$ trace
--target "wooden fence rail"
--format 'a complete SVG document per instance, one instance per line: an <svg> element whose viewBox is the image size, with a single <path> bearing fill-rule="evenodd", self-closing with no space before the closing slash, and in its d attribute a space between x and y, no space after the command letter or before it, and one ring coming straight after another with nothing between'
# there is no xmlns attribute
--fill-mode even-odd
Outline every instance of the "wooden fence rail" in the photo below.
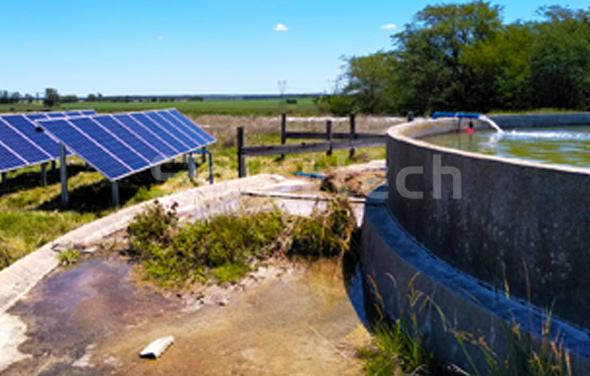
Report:
<svg viewBox="0 0 590 376"><path fill-rule="evenodd" d="M237 128L237 138L238 170L240 178L247 176L246 157L251 156L267 156L280 154L282 158L287 154L318 152L325 152L331 156L333 150L344 150L348 149L350 157L354 156L355 149L362 148L380 147L385 146L387 136L383 135L356 133L355 118L353 113L350 117L350 133L332 133L332 120L326 121L326 132L287 132L286 127L286 117L283 113L281 120L281 145L257 146L245 146L245 142L244 127ZM292 144L286 144L287 138L298 139L322 139L327 141L319 142ZM334 139L345 141L334 142Z"/></svg>

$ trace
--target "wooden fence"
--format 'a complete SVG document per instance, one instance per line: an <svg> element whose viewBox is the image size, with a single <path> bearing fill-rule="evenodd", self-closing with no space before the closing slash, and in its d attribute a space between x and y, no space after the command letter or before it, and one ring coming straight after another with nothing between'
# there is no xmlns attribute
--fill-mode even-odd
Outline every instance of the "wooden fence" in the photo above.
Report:
<svg viewBox="0 0 590 376"><path fill-rule="evenodd" d="M237 128L237 146L239 178L247 176L246 161L246 157L251 156L267 156L280 154L283 158L286 154L320 152L326 152L327 156L332 155L332 150L349 150L349 156L354 157L355 149L360 148L382 147L385 146L386 136L382 135L363 133L356 133L356 126L355 115L351 114L349 118L350 131L345 133L336 133L332 132L332 121L327 119L325 132L287 132L287 126L286 115L282 113L281 122L281 145L255 146L245 146L245 136L243 127ZM318 142L294 144L285 144L288 138L295 139L315 139L326 140L322 142Z"/></svg>

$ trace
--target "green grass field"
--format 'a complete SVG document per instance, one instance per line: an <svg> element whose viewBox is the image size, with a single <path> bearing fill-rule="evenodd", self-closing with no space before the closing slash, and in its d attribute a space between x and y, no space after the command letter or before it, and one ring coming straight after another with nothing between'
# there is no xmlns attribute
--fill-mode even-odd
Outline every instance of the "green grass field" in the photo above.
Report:
<svg viewBox="0 0 590 376"><path fill-rule="evenodd" d="M313 102L313 98L297 98L297 104L284 104L279 98L274 99L221 100L202 101L148 102L88 102L66 103L50 108L54 111L81 109L93 109L101 113L126 112L156 109L175 108L187 115L195 116L216 114L223 115L237 115L244 116L248 115L269 116L279 115L284 112L292 115L309 116L319 115L319 111ZM0 113L36 111L43 109L43 105L40 101L31 103L7 104L0 104Z"/></svg>

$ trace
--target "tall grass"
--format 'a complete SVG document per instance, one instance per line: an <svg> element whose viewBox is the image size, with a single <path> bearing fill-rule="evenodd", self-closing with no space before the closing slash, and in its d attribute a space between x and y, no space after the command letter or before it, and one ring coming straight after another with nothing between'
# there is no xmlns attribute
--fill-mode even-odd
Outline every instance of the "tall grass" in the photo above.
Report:
<svg viewBox="0 0 590 376"><path fill-rule="evenodd" d="M82 214L71 212L65 212L61 213L38 211L9 211L0 214L0 270L13 262L48 242L77 227L82 223L88 222L96 218L91 214Z"/></svg>
<svg viewBox="0 0 590 376"><path fill-rule="evenodd" d="M399 317L393 322L381 319L374 325L373 330L377 351L360 353L366 360L366 370L368 375L392 375L399 371L415 375L438 374L443 371L437 365L437 359L424 346L425 333L419 324L419 320L424 318L423 312L429 305L440 315L442 328L454 337L467 360L470 369L462 369L452 365L453 374L459 374L467 376L573 376L570 356L564 345L563 337L558 333L552 337L551 332L552 315L548 311L538 340L513 317L512 322L505 324L503 333L507 341L507 351L501 356L488 344L484 336L460 330L451 323L438 305L426 294L413 287L420 274L416 274L409 280L405 296L398 296ZM384 313L383 300L379 294L375 283L369 278L374 291L378 311ZM485 366L475 361L476 357L485 359ZM390 276L397 290L397 283L394 277Z"/></svg>

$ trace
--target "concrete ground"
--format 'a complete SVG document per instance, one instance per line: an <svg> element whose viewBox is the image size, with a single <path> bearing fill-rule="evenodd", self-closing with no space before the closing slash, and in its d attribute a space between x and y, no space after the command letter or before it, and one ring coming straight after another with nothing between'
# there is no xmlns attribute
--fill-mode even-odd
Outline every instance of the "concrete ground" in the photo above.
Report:
<svg viewBox="0 0 590 376"><path fill-rule="evenodd" d="M208 291L205 296L162 296L136 282L129 266L118 260L90 260L73 269L54 271L57 266L56 251L71 246L93 249L111 235L126 228L128 221L148 203L144 203L118 212L65 235L0 272L0 360L0 375L14 375L191 374L217 375L292 374L321 375L363 374L353 352L369 338L347 298L339 266L333 263L320 263L304 268L278 263L230 288ZM179 214L188 219L239 205L240 191L248 189L288 192L312 191L306 180L287 180L278 176L260 175L244 179L199 188L159 199L165 206L177 201ZM154 339L167 334L175 335L176 342L161 359L154 361L139 359L138 352ZM287 210L303 214L310 212L315 203L281 199L275 203Z"/></svg>

